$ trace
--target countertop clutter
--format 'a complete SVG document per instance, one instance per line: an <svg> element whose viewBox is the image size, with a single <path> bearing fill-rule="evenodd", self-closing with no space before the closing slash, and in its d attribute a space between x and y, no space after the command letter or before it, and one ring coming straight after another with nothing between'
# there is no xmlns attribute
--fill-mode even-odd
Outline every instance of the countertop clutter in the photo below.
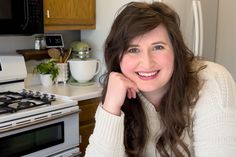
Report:
<svg viewBox="0 0 236 157"><path fill-rule="evenodd" d="M80 101L95 98L100 97L102 89L101 85L98 83L94 83L93 85L85 86L74 86L67 84L57 84L50 86L46 87L41 85L38 85L26 86L27 89L35 91L41 91L41 92L54 94L60 96L66 97L73 100Z"/></svg>

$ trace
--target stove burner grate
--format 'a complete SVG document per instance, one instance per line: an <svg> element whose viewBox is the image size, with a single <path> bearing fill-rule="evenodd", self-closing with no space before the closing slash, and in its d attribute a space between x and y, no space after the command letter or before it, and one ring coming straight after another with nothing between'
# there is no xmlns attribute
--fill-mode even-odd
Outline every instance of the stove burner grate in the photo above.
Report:
<svg viewBox="0 0 236 157"><path fill-rule="evenodd" d="M33 93L32 91L28 91L24 90L23 91L19 93L17 92L13 92L9 91L5 92L0 92L0 114L7 113L12 113L16 112L20 110L31 108L39 106L47 105L51 105L51 102L56 100L56 99L54 95L42 94L39 92Z"/></svg>

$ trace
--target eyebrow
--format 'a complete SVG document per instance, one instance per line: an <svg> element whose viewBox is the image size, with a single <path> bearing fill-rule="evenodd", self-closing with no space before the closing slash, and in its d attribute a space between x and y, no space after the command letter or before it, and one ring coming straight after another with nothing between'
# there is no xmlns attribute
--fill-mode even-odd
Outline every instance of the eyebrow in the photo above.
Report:
<svg viewBox="0 0 236 157"><path fill-rule="evenodd" d="M162 41L160 41L152 43L152 45L161 44L167 45L167 43Z"/></svg>
<svg viewBox="0 0 236 157"><path fill-rule="evenodd" d="M162 41L160 41L152 43L152 45L160 44L167 45L167 43ZM129 47L139 47L139 45L137 44L130 44Z"/></svg>

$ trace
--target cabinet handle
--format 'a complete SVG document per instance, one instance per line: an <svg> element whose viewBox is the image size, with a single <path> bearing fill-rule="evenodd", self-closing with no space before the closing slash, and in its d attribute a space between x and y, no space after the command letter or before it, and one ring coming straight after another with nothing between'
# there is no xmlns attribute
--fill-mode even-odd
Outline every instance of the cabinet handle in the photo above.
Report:
<svg viewBox="0 0 236 157"><path fill-rule="evenodd" d="M79 138L80 136L79 143L82 143L82 136L80 134Z"/></svg>
<svg viewBox="0 0 236 157"><path fill-rule="evenodd" d="M50 13L48 9L47 10L46 12L47 18L50 18Z"/></svg>

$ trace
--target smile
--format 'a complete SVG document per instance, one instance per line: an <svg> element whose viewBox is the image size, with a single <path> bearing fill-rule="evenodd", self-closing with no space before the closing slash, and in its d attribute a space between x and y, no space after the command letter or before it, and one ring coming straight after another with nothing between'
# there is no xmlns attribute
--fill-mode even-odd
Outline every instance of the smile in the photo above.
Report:
<svg viewBox="0 0 236 157"><path fill-rule="evenodd" d="M158 71L148 72L137 72L138 75L142 77L153 77L157 75L160 71L161 70L156 70Z"/></svg>

